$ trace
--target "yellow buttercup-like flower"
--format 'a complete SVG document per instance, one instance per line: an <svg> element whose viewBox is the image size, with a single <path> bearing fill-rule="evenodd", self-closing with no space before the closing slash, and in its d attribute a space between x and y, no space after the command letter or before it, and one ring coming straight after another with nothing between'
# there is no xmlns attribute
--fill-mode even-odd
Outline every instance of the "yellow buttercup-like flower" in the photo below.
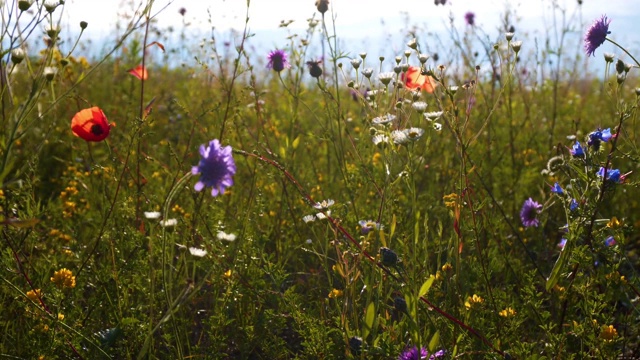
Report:
<svg viewBox="0 0 640 360"><path fill-rule="evenodd" d="M76 286L76 282L75 277L71 271L65 268L55 271L53 276L49 279L59 288L73 288Z"/></svg>
<svg viewBox="0 0 640 360"><path fill-rule="evenodd" d="M600 338L606 341L611 341L616 337L618 336L617 331L613 325L609 325L607 326L603 326L601 329Z"/></svg>
<svg viewBox="0 0 640 360"><path fill-rule="evenodd" d="M499 312L499 315L502 317L510 317L515 316L517 312L513 309L510 307L507 308Z"/></svg>
<svg viewBox="0 0 640 360"><path fill-rule="evenodd" d="M38 299L42 297L41 289L34 289L36 290L31 290L27 291L26 296L32 301L37 302L40 300Z"/></svg>
<svg viewBox="0 0 640 360"><path fill-rule="evenodd" d="M329 299L330 298L334 298L341 297L343 295L343 291L342 290L334 289L328 294Z"/></svg>

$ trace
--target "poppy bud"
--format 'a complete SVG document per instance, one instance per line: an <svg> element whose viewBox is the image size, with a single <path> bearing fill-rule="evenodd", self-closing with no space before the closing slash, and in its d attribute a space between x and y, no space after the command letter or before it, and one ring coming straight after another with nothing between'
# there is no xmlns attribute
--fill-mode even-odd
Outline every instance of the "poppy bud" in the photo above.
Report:
<svg viewBox="0 0 640 360"><path fill-rule="evenodd" d="M319 65L320 61L309 61L306 63L309 68L309 72L311 76L315 78L319 78L322 74L323 73L322 69Z"/></svg>
<svg viewBox="0 0 640 360"><path fill-rule="evenodd" d="M19 64L24 59L25 55L25 53L23 49L19 48L16 48L11 51L11 61L15 64Z"/></svg>
<svg viewBox="0 0 640 360"><path fill-rule="evenodd" d="M86 28L88 25L89 24L85 21L81 21L80 24L80 26L82 30L86 29Z"/></svg>
<svg viewBox="0 0 640 360"><path fill-rule="evenodd" d="M19 10L23 11L27 11L31 6L32 5L32 1L30 0L22 0L18 1L18 6Z"/></svg>

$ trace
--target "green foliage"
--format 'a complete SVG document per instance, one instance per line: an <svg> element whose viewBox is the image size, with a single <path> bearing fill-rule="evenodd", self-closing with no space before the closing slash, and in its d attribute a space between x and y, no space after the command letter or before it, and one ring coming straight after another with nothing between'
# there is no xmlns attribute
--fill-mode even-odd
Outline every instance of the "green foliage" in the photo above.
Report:
<svg viewBox="0 0 640 360"><path fill-rule="evenodd" d="M216 359L392 359L413 346L451 358L584 359L638 355L638 226L640 219L638 184L638 95L632 69L609 75L610 62L603 81L576 72L577 64L562 46L536 54L526 37L522 45L501 37L482 44L470 29L461 36L452 27L452 48L439 52L449 58L425 60L421 33L408 33L407 52L383 61L373 54L347 55L329 25L329 16L310 20L308 29L297 37L283 24L291 42L284 50L292 66L276 73L242 47L220 49L217 37L198 46L184 67L167 67L167 57L181 55L168 37L153 40L153 1L127 25L122 37L100 60L81 57L83 40L62 42L59 35L49 37L44 48L17 61L15 49L32 49L34 35L21 40L37 24L55 25L61 5L52 13L37 2L29 25L9 21L2 33L2 66L0 156L2 243L0 355L13 358ZM220 196L195 191L192 167L200 162L198 147L214 139L232 147L237 170L233 185ZM98 105L112 123L108 139L93 143L74 136L68 125L79 110ZM434 92L415 90L402 79L410 64L432 76ZM323 75L312 79L305 64L319 43L324 45ZM524 200L530 197L542 206L529 214L539 225L525 227L519 216ZM473 51L478 45L485 49L485 69L475 69ZM144 61L150 76L143 81L127 72ZM549 77L543 60L552 53L562 62ZM598 168L620 169L621 181L598 175ZM613 134L593 144L593 133L607 129ZM17 16L24 12L5 1L2 9ZM578 140L586 155L574 156L571 151ZM237 35L242 44L251 40L247 30ZM549 190L556 182L563 192Z"/></svg>

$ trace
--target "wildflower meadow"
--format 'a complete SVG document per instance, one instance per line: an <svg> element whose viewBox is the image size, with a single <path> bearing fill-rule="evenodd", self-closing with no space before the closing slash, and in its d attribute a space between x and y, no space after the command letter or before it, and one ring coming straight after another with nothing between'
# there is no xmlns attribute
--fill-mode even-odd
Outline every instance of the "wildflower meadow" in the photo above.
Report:
<svg viewBox="0 0 640 360"><path fill-rule="evenodd" d="M82 35L92 26L90 17L76 25L64 23L64 0L10 0L0 2L2 21L0 53L0 201L2 232L0 279L0 359L640 359L640 268L639 115L638 49L616 41L616 17L604 14L594 19L571 18L554 35L559 42L534 39L518 29L518 18L507 9L495 37L474 12L451 13L451 27L445 38L408 25L390 54L368 53L340 42L332 0L309 1L303 32L291 29L291 21L280 22L281 46L265 49L254 42L249 15L241 31L210 31L205 38L192 38L187 20L181 28L164 28L153 17L167 5L153 0L130 5L109 42L96 44ZM449 7L447 0L435 0L428 7ZM604 71L590 71L589 64L599 64ZM174 15L185 17L188 6ZM571 4L579 12L582 1Z"/></svg>

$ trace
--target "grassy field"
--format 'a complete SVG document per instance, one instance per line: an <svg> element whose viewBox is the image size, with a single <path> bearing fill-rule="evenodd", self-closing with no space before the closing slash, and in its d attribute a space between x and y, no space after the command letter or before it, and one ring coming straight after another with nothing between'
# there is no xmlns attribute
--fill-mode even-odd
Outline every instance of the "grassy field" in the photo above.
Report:
<svg viewBox="0 0 640 360"><path fill-rule="evenodd" d="M308 10L317 14L306 32L290 39L289 46L259 55L250 51L250 33L237 33L232 45L214 37L196 45L164 38L149 19L155 3L122 23L122 36L99 59L85 56L91 45L60 30L61 3L20 0L0 3L6 19L2 29L0 160L2 241L0 301L0 358L15 359L499 359L607 359L640 357L638 252L640 219L637 63L630 48L609 55L597 47L615 37L615 20L595 19L594 24L574 24L587 38L586 48L537 48L531 40L506 31L489 41L470 15L456 14L467 22L464 32L451 32L448 47L435 51L428 37L408 30L403 52L392 58L342 49L333 28L330 4L323 0ZM605 75L584 72L586 54L593 53L589 61L606 63ZM188 45L191 56L183 66L168 66L168 58L184 51Z"/></svg>

